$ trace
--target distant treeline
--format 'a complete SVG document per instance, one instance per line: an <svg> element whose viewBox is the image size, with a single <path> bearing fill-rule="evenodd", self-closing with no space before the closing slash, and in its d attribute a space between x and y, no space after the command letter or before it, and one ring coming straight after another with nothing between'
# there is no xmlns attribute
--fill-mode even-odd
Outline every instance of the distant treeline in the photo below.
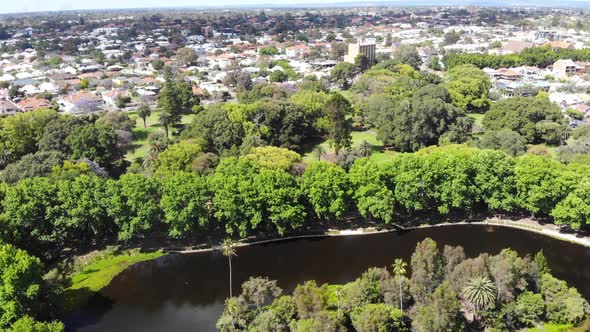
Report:
<svg viewBox="0 0 590 332"><path fill-rule="evenodd" d="M559 59L570 59L574 61L590 61L590 49L584 49L580 50L572 49L565 49L561 48L554 51L548 46L527 48L517 54L499 55L471 53L459 53L453 52L446 54L443 58L443 64L447 70L459 65L470 64L477 66L479 68L492 68L494 69L516 67L524 65L544 68L552 64Z"/></svg>

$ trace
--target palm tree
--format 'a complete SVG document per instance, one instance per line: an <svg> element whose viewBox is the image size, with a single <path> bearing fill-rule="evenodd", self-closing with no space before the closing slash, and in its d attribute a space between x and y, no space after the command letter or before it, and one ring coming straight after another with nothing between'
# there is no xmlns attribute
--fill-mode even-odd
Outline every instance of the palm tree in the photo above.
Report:
<svg viewBox="0 0 590 332"><path fill-rule="evenodd" d="M159 123L164 127L165 131L166 137L169 137L169 126L173 124L175 116L171 113L166 111L162 111L159 115Z"/></svg>
<svg viewBox="0 0 590 332"><path fill-rule="evenodd" d="M146 120L151 114L151 110L148 104L143 99L137 110L137 115L143 120L144 128L148 127L147 126Z"/></svg>
<svg viewBox="0 0 590 332"><path fill-rule="evenodd" d="M393 266L393 271L396 277L398 277L399 282L400 296L400 310L403 314L403 295L402 286L403 278L407 272L406 267L407 267L407 263L403 261L403 259L395 259Z"/></svg>
<svg viewBox="0 0 590 332"><path fill-rule="evenodd" d="M495 303L496 297L496 289L494 284L488 277L482 276L484 277L476 277L471 279L463 289L462 293L464 298L468 301L472 303L475 308L476 312L482 309L487 309L493 307Z"/></svg>
<svg viewBox="0 0 590 332"><path fill-rule="evenodd" d="M312 151L312 155L316 157L318 161L320 161L322 157L326 155L326 151L324 147L320 144L316 145L315 145Z"/></svg>
<svg viewBox="0 0 590 332"><path fill-rule="evenodd" d="M236 243L232 240L228 238L227 240L226 238L220 247L221 252L224 256L228 257L229 267L229 275L230 295L230 299L233 295L232 290L232 268L231 257L236 256L237 256L236 250L235 249Z"/></svg>
<svg viewBox="0 0 590 332"><path fill-rule="evenodd" d="M363 157L368 157L372 154L373 148L373 147L368 141L364 140L363 140L357 148Z"/></svg>

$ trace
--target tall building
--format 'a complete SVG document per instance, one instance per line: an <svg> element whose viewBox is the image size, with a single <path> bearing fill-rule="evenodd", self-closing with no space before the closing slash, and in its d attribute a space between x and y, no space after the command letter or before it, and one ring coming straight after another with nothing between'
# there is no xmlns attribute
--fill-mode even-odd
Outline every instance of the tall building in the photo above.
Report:
<svg viewBox="0 0 590 332"><path fill-rule="evenodd" d="M376 45L374 42L370 43L365 43L359 42L355 44L348 44L348 54L344 56L344 61L354 64L356 57L360 54L364 54L368 59L370 63L375 63L376 53Z"/></svg>

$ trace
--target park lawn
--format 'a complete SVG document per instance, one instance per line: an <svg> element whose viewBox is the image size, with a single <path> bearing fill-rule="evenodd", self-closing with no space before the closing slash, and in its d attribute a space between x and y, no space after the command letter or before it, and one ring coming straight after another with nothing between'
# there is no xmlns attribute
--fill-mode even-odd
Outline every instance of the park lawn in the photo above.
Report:
<svg viewBox="0 0 590 332"><path fill-rule="evenodd" d="M134 139L131 145L131 149L126 153L125 159L131 162L137 161L137 159L146 157L149 151L149 145L147 141L149 134L162 128L158 122L158 117L159 111L155 110L146 120L147 128L144 128L143 120L137 116L136 112L130 112L129 116L131 119L136 121L136 127L133 129ZM187 125L191 123L196 115L197 114L186 114L181 117L181 124Z"/></svg>
<svg viewBox="0 0 590 332"><path fill-rule="evenodd" d="M481 128L483 127L482 122L485 115L486 114L474 113L468 113L467 116L473 119L474 119L474 125L475 125Z"/></svg>
<svg viewBox="0 0 590 332"><path fill-rule="evenodd" d="M164 255L164 253L160 251L145 253L141 253L138 249L126 251L120 254L106 254L79 269L70 276L70 286L65 289L64 294L65 309L70 310L81 304L94 294L106 286L120 273L133 264L144 261L155 259Z"/></svg>
<svg viewBox="0 0 590 332"><path fill-rule="evenodd" d="M396 153L396 152L383 149L384 143L377 139L377 134L372 130L366 130L364 131L354 131L351 133L352 143L352 149L357 148L363 141L367 141L369 143L374 146L374 151L371 156L371 160L378 162L385 162L391 159ZM303 161L306 163L314 162L316 159L313 155L312 151L309 151L303 155ZM334 150L326 140L318 144L323 147L327 154L333 154Z"/></svg>

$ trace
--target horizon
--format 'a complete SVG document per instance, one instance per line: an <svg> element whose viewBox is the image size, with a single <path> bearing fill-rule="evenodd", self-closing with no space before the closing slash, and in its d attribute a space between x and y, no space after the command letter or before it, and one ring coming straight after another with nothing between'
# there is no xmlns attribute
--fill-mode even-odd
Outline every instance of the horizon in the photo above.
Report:
<svg viewBox="0 0 590 332"><path fill-rule="evenodd" d="M553 7L557 8L572 7L590 8L590 3L585 0L566 0L556 4L547 0L453 0L449 1L435 0L420 0L416 1L406 0L372 0L368 1L356 0L297 0L293 1L287 0L248 0L244 1L230 0L220 5L202 0L193 1L189 0L173 0L165 2L161 0L104 0L99 3L92 1L86 1L82 4L69 0L60 0L48 2L41 0L24 0L20 2L4 4L0 10L0 14L21 14L46 12L109 10L150 10L159 9L168 10L178 8L207 9L241 9L252 8L256 9L265 8L303 8L307 6L319 8L324 7L365 7L378 6L399 7L442 6L446 7L475 5L483 7L487 6L502 7Z"/></svg>

